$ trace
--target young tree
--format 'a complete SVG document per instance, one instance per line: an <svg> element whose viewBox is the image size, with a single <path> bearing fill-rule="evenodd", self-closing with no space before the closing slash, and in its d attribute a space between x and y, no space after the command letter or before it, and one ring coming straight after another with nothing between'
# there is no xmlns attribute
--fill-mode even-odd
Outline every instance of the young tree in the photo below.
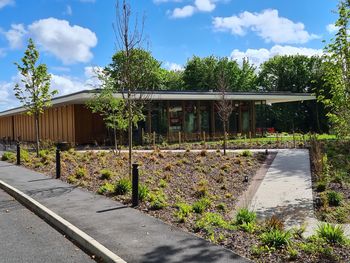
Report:
<svg viewBox="0 0 350 263"><path fill-rule="evenodd" d="M103 119L107 127L113 130L114 138L115 151L117 154L118 150L117 130L122 131L127 130L128 122L126 116L126 106L124 101L115 97L114 94L114 82L109 75L104 72L96 72L97 77L101 83L101 88L97 94L95 94L94 98L87 102L87 106L91 109L93 113L99 114Z"/></svg>
<svg viewBox="0 0 350 263"><path fill-rule="evenodd" d="M113 63L108 67L115 84L116 91L120 92L127 108L128 128L129 160L129 176L131 177L132 168L133 128L133 121L137 115L142 114L142 109L145 102L151 99L151 91L160 84L157 80L160 75L157 70L160 69L160 63L154 59L147 51L143 50L142 46L144 41L143 34L144 22L140 25L137 19L132 23L131 20L131 9L129 3L125 0L118 0L116 4L116 23L114 27L117 41L118 51L113 57Z"/></svg>
<svg viewBox="0 0 350 263"><path fill-rule="evenodd" d="M330 98L328 98L326 94L319 95L318 99L324 103L330 110L328 116L333 125L335 132L340 136L346 136L350 134L350 67L350 0L341 0L338 6L338 11L339 17L335 24L338 28L338 32L336 33L335 37L325 48L324 56L325 64L325 72L324 77L325 81L328 86L330 94Z"/></svg>
<svg viewBox="0 0 350 263"><path fill-rule="evenodd" d="M39 54L32 39L29 39L29 43L22 59L21 58L22 63L15 63L22 78L21 79L22 84L16 84L14 89L16 98L22 103L23 107L27 110L27 114L34 116L34 121L36 140L36 152L39 156L40 141L39 132L39 117L44 111L44 109L51 106L51 100L54 95L58 93L57 90L50 91L50 83L51 75L47 71L47 66L43 64L36 65L39 58Z"/></svg>
<svg viewBox="0 0 350 263"><path fill-rule="evenodd" d="M229 62L227 58L224 58L219 61L219 63L216 74L217 79L217 83L216 85L221 97L221 98L216 104L216 106L218 110L218 114L223 124L224 138L223 146L224 154L225 156L226 154L227 142L227 125L230 117L233 111L233 104L231 100L227 100L227 94L229 90L229 81L228 83L229 76L229 72L231 71L228 71L226 66L228 62Z"/></svg>

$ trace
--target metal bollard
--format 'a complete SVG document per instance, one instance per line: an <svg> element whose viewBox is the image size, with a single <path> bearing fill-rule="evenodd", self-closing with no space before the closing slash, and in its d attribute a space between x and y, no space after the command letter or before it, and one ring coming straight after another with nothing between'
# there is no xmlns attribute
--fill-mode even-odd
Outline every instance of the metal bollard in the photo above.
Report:
<svg viewBox="0 0 350 263"><path fill-rule="evenodd" d="M17 165L21 165L20 150L20 142L18 141L16 146L17 160Z"/></svg>
<svg viewBox="0 0 350 263"><path fill-rule="evenodd" d="M139 175L138 164L133 164L132 167L132 207L137 207L139 203L138 191L139 181Z"/></svg>
<svg viewBox="0 0 350 263"><path fill-rule="evenodd" d="M56 179L60 178L61 176L61 165L60 150L58 146L56 149Z"/></svg>

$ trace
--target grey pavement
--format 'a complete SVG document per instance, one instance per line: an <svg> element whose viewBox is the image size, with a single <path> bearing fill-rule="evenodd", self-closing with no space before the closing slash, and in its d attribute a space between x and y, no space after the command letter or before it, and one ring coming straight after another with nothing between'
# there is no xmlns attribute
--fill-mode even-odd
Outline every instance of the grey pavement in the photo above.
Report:
<svg viewBox="0 0 350 263"><path fill-rule="evenodd" d="M63 182L32 171L25 168L16 166L5 162L0 162L0 179L30 196L80 229L95 239L107 248L128 262L147 262L152 263L163 262L249 262L249 261L222 247L215 245L182 230L164 223L137 210L126 207L120 203L94 194Z"/></svg>
<svg viewBox="0 0 350 263"><path fill-rule="evenodd" d="M321 222L316 219L314 212L313 201L312 182L310 164L309 151L306 149L285 149L279 150L274 160L268 170L260 186L251 200L246 200L246 202L252 210L256 211L258 218L263 219L275 215L281 218L287 228L298 227L303 225L306 227L305 236L309 236L313 234ZM346 235L350 236L350 225L343 225Z"/></svg>
<svg viewBox="0 0 350 263"><path fill-rule="evenodd" d="M0 262L7 263L19 263L24 262L28 263L53 262L94 262L91 258L63 236L62 234L58 232L30 211L25 208L5 192L0 189L0 235L1 239L0 246Z"/></svg>
<svg viewBox="0 0 350 263"><path fill-rule="evenodd" d="M312 186L310 166L309 153L307 149L294 149L290 150L279 150L273 162L269 168L260 186L251 201L250 208L256 211L259 217L268 217L275 215L284 219L286 226L295 226L303 224L306 219L310 218L314 218L313 207L313 203Z"/></svg>

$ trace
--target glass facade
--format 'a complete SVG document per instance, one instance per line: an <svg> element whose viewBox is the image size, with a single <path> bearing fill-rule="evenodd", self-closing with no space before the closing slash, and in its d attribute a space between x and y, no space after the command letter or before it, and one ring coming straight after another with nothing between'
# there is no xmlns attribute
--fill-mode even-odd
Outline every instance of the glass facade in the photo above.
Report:
<svg viewBox="0 0 350 263"><path fill-rule="evenodd" d="M180 131L186 138L201 138L204 131L206 133L206 137L210 136L215 137L221 136L223 132L223 125L219 115L215 101L193 101L185 100L183 101L162 101L152 102L149 108L148 116L148 120L146 120L146 132L155 132L164 136L168 136L168 140L178 140ZM248 101L233 101L233 111L229 118L227 132L235 135L239 133L247 134L251 131L254 135L255 123L255 115L254 102Z"/></svg>

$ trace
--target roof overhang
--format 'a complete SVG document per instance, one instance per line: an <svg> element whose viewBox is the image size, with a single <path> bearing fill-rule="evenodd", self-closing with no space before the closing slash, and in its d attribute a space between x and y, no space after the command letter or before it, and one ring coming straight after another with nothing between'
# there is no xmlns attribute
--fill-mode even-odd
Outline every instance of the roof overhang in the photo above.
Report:
<svg viewBox="0 0 350 263"><path fill-rule="evenodd" d="M229 92L224 95L226 100L255 101L262 101L268 104L292 102L311 100L317 99L314 95L305 93L284 93L272 92L274 93L266 92ZM199 91L195 92L181 91L157 91L153 92L143 92L134 94L134 100L143 96L150 100L157 101L173 100L174 101L190 100L211 101L217 101L222 99L222 94L219 92L203 92ZM94 90L87 90L52 99L52 106L58 106L76 104L84 104L89 100L93 98L98 91ZM0 116L7 116L25 112L23 107L16 108L1 112ZM115 98L123 98L123 93L116 93Z"/></svg>

